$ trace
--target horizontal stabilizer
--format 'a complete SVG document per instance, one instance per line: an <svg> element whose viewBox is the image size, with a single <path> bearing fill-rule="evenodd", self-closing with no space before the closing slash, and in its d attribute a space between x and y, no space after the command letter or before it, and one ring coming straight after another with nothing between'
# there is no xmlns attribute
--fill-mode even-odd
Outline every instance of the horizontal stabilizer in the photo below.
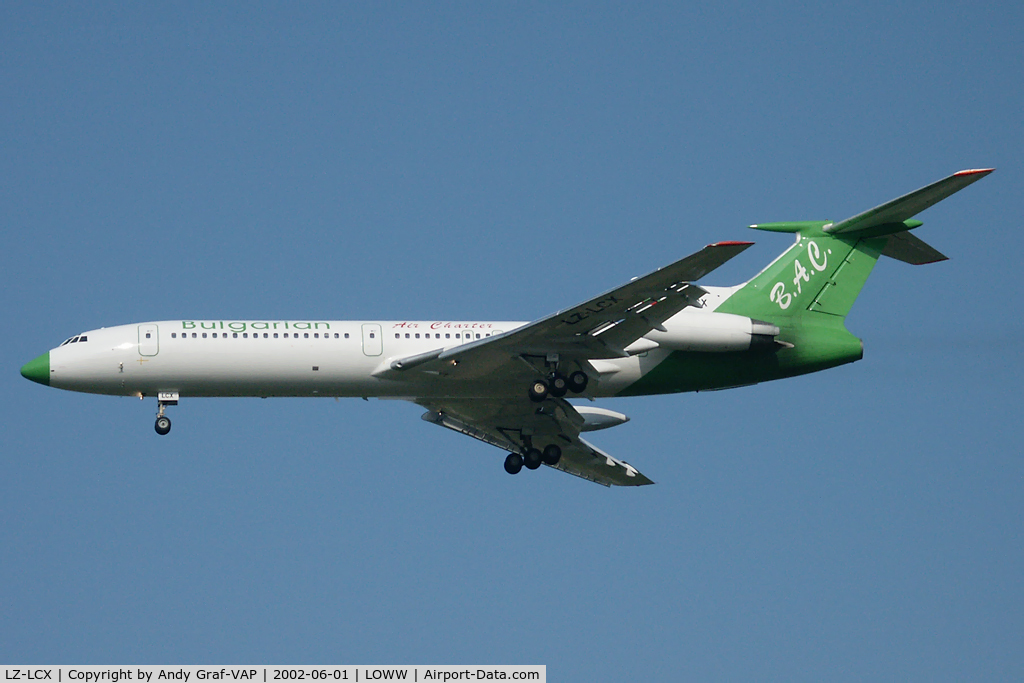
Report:
<svg viewBox="0 0 1024 683"><path fill-rule="evenodd" d="M948 260L947 257L908 231L902 231L889 236L888 242L882 252L883 255L914 265L919 265Z"/></svg>
<svg viewBox="0 0 1024 683"><path fill-rule="evenodd" d="M973 169L958 172L944 179L840 222L824 226L824 232L835 235L842 234L851 236L870 232L874 229L902 223L913 216L991 173L995 169Z"/></svg>

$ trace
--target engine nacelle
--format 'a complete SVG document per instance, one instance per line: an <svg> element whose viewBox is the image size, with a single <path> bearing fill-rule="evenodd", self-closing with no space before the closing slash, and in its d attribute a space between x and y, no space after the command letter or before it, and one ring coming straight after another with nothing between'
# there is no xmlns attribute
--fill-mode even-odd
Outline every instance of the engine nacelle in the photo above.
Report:
<svg viewBox="0 0 1024 683"><path fill-rule="evenodd" d="M688 307L662 324L666 331L653 330L643 338L656 343L659 347L679 351L722 352L746 351L752 348L764 348L776 345L775 338L780 332L778 326L738 315L705 311L701 309Z"/></svg>
<svg viewBox="0 0 1024 683"><path fill-rule="evenodd" d="M629 417L621 413L607 409L594 406L584 406L574 405L575 410L584 418L584 424L581 429L582 432L595 431L612 427L622 424L629 421Z"/></svg>

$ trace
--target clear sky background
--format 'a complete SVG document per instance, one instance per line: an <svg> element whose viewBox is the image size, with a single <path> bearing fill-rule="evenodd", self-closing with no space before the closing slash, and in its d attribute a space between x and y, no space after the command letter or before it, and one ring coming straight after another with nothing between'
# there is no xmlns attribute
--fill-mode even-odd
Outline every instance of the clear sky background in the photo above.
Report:
<svg viewBox="0 0 1024 683"><path fill-rule="evenodd" d="M2 369L0 376L0 661L10 663L545 663L551 680L1020 680L1024 675L1022 391L1021 216L1024 4L913 1L894 3L603 3L51 4L7 2L0 5L0 153ZM605 401L633 421L593 439L658 482L649 488L609 490L545 468L509 477L499 450L421 422L419 407L399 402L320 399L193 399L170 409L174 430L166 439L153 433L154 402L62 392L26 382L18 368L75 333L102 326L161 319L534 319L587 298L719 240L754 239L759 243L705 281L725 286L746 280L789 244L789 236L749 232L744 226L765 221L844 218L964 168L990 166L998 172L924 213L918 235L952 258L932 267L882 260L846 322L866 344L864 361L810 376L726 392Z"/></svg>

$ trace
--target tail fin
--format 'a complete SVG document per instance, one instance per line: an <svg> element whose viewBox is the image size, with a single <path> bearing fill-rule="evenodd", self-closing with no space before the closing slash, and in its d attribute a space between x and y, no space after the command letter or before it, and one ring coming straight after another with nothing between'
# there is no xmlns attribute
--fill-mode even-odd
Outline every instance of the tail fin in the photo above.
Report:
<svg viewBox="0 0 1024 683"><path fill-rule="evenodd" d="M917 265L946 259L943 255L908 232L923 224L911 217L989 174L993 168L961 171L925 187L840 222L814 221L750 225L754 229L797 234L795 244L724 302L718 310L732 312L783 324L790 318L809 312L827 314L842 319L847 315L881 254Z"/></svg>
<svg viewBox="0 0 1024 683"><path fill-rule="evenodd" d="M773 262L726 300L717 310L740 314L786 326L788 320L810 311L845 318L885 246L886 238L862 238L830 235L821 231L826 221L790 224L797 235L796 242ZM783 224L771 224L751 228L783 231Z"/></svg>

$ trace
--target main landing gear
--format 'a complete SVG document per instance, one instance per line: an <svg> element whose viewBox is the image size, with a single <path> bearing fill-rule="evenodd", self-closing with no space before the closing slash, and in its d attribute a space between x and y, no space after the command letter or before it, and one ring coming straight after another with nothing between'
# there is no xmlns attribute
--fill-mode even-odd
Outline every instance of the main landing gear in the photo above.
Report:
<svg viewBox="0 0 1024 683"><path fill-rule="evenodd" d="M559 462L562 454L560 446L554 444L548 444L542 451L529 446L523 453L511 453L505 458L504 467L509 474L518 474L524 466L528 469L535 470L539 468L542 463L553 467Z"/></svg>
<svg viewBox="0 0 1024 683"><path fill-rule="evenodd" d="M546 379L535 380L529 387L528 394L531 401L539 403L550 397L560 398L570 392L579 394L584 391L588 385L589 377L585 372L578 370L571 372L567 377L556 370L551 372Z"/></svg>

